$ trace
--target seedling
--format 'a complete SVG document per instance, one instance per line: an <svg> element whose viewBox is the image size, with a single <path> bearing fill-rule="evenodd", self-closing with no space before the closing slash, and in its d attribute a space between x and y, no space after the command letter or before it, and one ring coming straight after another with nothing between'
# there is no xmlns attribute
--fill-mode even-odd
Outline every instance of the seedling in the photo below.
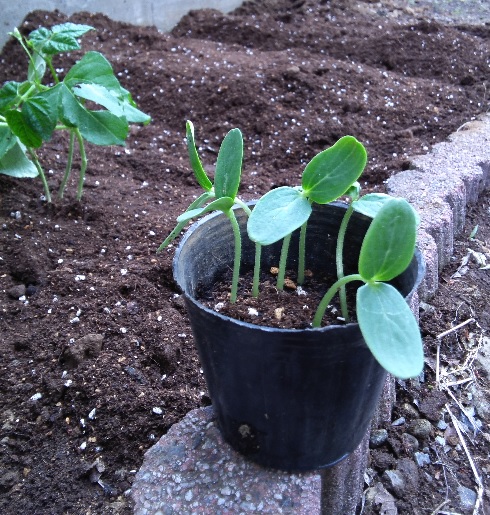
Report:
<svg viewBox="0 0 490 515"><path fill-rule="evenodd" d="M189 220L211 211L221 211L227 216L231 223L234 237L234 264L230 302L236 302L241 258L241 235L237 220L232 208L237 203L249 214L251 209L237 197L241 174L243 154L243 138L240 129L232 129L225 137L220 147L217 160L214 181L214 185L207 175L203 167L197 151L194 135L194 128L192 122L187 121L186 128L186 135L188 152L192 168L197 181L204 191L195 201L191 203L185 212L177 218L177 224L170 234L159 247L158 252L166 247L178 236Z"/></svg>
<svg viewBox="0 0 490 515"><path fill-rule="evenodd" d="M336 294L340 291L343 316L348 320L345 285L354 281L365 283L357 289L356 302L357 321L366 343L377 360L387 371L400 378L417 376L423 368L423 349L418 325L403 296L388 282L402 273L409 265L414 255L418 217L406 200L383 194L370 194L360 197L360 187L357 181L366 164L367 156L364 146L351 136L342 137L334 146L316 155L305 168L300 186L278 188L267 193L258 201L252 211L237 197L243 156L243 142L241 133L237 128L230 131L224 139L219 152L214 185L204 171L196 149L192 123L187 121L187 145L194 174L204 193L190 205L187 211L177 218L177 225L160 247L164 248L179 234L190 219L215 210L223 211L232 223L235 247L231 302L236 302L241 253L241 236L232 206L239 204L248 215L247 230L250 239L256 243L253 295L258 295L258 283L261 247L284 239L279 263L283 282L289 244L293 231L300 229L300 242L298 275L300 283L304 277L306 234L307 223L312 211L312 203L327 204L344 195L352 199L339 228L336 253L337 280L327 291L319 305L312 326L319 327L328 305ZM373 218L363 240L358 263L358 273L344 276L343 253L348 224L354 210Z"/></svg>
<svg viewBox="0 0 490 515"><path fill-rule="evenodd" d="M77 191L77 200L81 200L85 174L88 162L85 149L85 141L98 145L124 145L129 131L129 123L149 123L150 117L138 109L129 92L121 86L114 74L112 66L100 52L89 51L71 68L61 81L53 64L53 58L59 54L81 49L77 39L94 28L87 25L65 23L49 29L42 27L33 31L25 39L16 28L11 34L22 46L28 58L27 80L23 82L8 81L0 90L0 173L20 178L40 176L47 201L51 203L51 196L45 175L36 152L43 144L51 139L55 131L65 131L69 133L69 145L65 173L60 185L59 196L63 197L66 184L71 173L75 142L77 142L81 159L81 166ZM48 69L53 82L47 86L45 76ZM95 108L89 108L87 102L94 104Z"/></svg>

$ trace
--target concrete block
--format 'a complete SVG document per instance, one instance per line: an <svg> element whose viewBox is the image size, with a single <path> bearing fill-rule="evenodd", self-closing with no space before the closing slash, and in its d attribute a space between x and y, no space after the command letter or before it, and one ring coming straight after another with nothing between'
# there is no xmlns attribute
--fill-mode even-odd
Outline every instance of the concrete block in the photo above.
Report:
<svg viewBox="0 0 490 515"><path fill-rule="evenodd" d="M218 429L213 409L209 407L191 411L151 448L146 452L143 464L136 476L131 492L135 505L135 515L180 514L184 513L213 514L248 513L311 515L326 513L330 515L342 515L354 513L361 496L369 442L369 431L359 447L347 458L337 465L326 470L303 473L289 473L265 468L249 461L232 449L223 439Z"/></svg>
<svg viewBox="0 0 490 515"><path fill-rule="evenodd" d="M418 166L412 170L403 171L392 176L387 182L387 189L388 193L394 196L404 197L415 206L423 206L430 205L434 200L439 198L446 202L451 208L452 212L453 226L455 234L461 232L465 223L467 198L465 184L459 175L450 173L447 169L428 168L427 164L419 161L412 162Z"/></svg>
<svg viewBox="0 0 490 515"><path fill-rule="evenodd" d="M180 20L186 14L193 9L212 8L227 13L241 5L242 0L152 0L136 2L129 0L24 0L20 2L9 2L0 0L2 11L2 18L0 24L0 51L8 38L8 33L15 27L19 25L28 13L34 10L45 10L52 11L56 9L67 15L83 11L98 13L102 13L114 20L140 25L153 25L163 31L170 31Z"/></svg>
<svg viewBox="0 0 490 515"><path fill-rule="evenodd" d="M426 301L433 297L438 289L439 273L439 262L437 245L433 237L423 230L419 230L417 240L417 245L424 258L426 269L425 275L418 290L418 296L421 301Z"/></svg>
<svg viewBox="0 0 490 515"><path fill-rule="evenodd" d="M321 511L322 478L318 472L291 474L261 467L247 460L232 449L223 439L218 429L212 408L204 408L191 411L150 449L145 454L144 462L135 479L131 493L135 503L135 515L196 513L202 514L250 513L319 515Z"/></svg>

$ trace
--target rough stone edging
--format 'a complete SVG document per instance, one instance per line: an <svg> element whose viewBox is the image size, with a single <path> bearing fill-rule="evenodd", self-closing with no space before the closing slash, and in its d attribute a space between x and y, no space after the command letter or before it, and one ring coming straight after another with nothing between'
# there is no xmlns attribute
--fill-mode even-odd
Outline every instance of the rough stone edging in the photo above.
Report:
<svg viewBox="0 0 490 515"><path fill-rule="evenodd" d="M418 243L426 264L426 275L418 291L411 302L411 309L417 314L419 300L429 300L437 291L440 271L449 261L453 253L454 238L462 231L465 223L466 207L477 202L480 194L490 187L490 115L483 115L476 120L466 123L446 141L435 145L428 154L411 158L411 169L396 174L387 181L387 193L406 198L418 210L421 220ZM342 463L325 471L293 476L298 494L290 500L297 503L292 510L278 510L279 504L271 504L263 513L293 513L297 515L343 515L353 512L362 491L362 480L365 469L368 446L367 435L359 448ZM220 441L211 413L204 408L190 413L145 454L145 460L134 482L131 494L135 502L135 515L169 515L175 513L169 504L163 505L157 501L165 488L170 488L175 503L181 503L175 488L161 483L166 468L161 464L155 468L155 458L165 460L161 453L181 441L182 433L195 431L194 438L200 435L195 421L205 422L205 431L201 430L201 436L209 431L219 449L224 447L222 461L247 471L245 481L251 481L250 475L256 473L253 464L244 464L245 460ZM219 508L216 499L222 499L223 484L218 482L222 491L214 492L206 484L198 513L252 513L257 509L249 509L238 501L231 510L227 507ZM393 403L394 382L392 378L387 381L374 423L389 422ZM274 497L274 491L283 491L288 483L288 476L273 470L259 469L263 479L267 476L268 489L266 495ZM187 449L192 455L192 460L199 459L195 454L197 448Z"/></svg>
<svg viewBox="0 0 490 515"><path fill-rule="evenodd" d="M444 142L435 145L428 154L411 158L411 169L396 174L387 181L387 192L392 195L406 198L419 212L421 219L418 242L419 247L426 261L426 276L418 292L421 300L428 300L437 292L439 277L439 271L448 264L453 253L454 239L463 229L466 216L466 207L477 202L480 194L490 187L490 115L482 115L478 119L466 123Z"/></svg>

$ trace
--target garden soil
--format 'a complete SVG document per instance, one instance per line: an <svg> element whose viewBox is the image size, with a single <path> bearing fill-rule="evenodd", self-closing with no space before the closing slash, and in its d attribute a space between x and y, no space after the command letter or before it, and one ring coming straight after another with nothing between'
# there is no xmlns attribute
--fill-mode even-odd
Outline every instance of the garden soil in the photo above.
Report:
<svg viewBox="0 0 490 515"><path fill-rule="evenodd" d="M157 248L175 224L175 219L199 193L188 162L184 138L186 120L193 120L204 166L212 176L220 142L228 130L238 126L244 133L245 153L241 195L246 200L256 198L272 187L297 184L306 161L347 133L356 136L368 148L369 162L362 183L364 191L383 191L386 178L409 166L409 156L424 153L468 121L488 110L490 27L430 20L426 12L393 4L349 1L268 0L246 3L228 16L213 10L191 11L170 34L111 21L103 15L77 14L68 20L96 28L82 39L83 49L101 51L111 62L123 86L130 90L141 109L153 117L150 126L133 126L126 147L88 147L89 164L81 203L74 200L79 158L64 198L45 203L40 180L0 178L0 512L6 514L131 514L129 490L146 450L190 410L210 404L182 299L172 277L173 246L157 255ZM476 397L488 395L489 377L472 357L485 340L490 324L489 272L474 257L490 253L489 197L485 197L469 211L468 222L450 265L442 271L439 294L422 306L421 323L428 363L422 380L398 383L397 402L385 439L371 453L368 482L384 481L395 500L398 514L465 513L472 510L461 505L462 486L476 492L473 466L484 482L483 505L489 504L488 417L480 403L473 415L484 425L465 436L471 461L460 442L446 406L460 419L460 405L473 410ZM53 192L59 187L66 160L67 136L58 134L38 152ZM10 41L0 56L2 80L24 80L27 61L19 45ZM417 447L431 462L416 468L413 482L402 489L392 488L385 472L410 461ZM30 13L20 28L24 35L35 28L68 21L57 11ZM448 377L462 382L441 391L436 384L438 342L440 369L461 369ZM429 419L431 431L406 439L407 427L417 419ZM363 513L395 513L382 495ZM61 75L82 55L74 52L54 62ZM440 340L438 334L467 319L473 321ZM444 430L436 426L442 417L448 425ZM479 229L471 240L468 236L478 223Z"/></svg>

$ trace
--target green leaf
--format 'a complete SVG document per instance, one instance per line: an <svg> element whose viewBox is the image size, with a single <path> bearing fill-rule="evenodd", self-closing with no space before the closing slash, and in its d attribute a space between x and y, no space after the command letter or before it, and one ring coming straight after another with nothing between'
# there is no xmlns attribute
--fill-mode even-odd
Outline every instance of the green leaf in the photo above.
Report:
<svg viewBox="0 0 490 515"><path fill-rule="evenodd" d="M214 184L215 193L217 198L224 197L229 197L234 199L238 191L240 180L243 155L243 138L240 129L231 129L225 137L221 145L217 160Z"/></svg>
<svg viewBox="0 0 490 515"><path fill-rule="evenodd" d="M4 156L0 160L0 173L18 178L33 178L38 175L38 171L33 162L26 157L24 150L19 142L16 142Z"/></svg>
<svg viewBox="0 0 490 515"><path fill-rule="evenodd" d="M8 125L12 131L26 147L33 148L39 148L42 144L42 138L31 126L25 119L25 118L21 112L17 110L10 110L5 115Z"/></svg>
<svg viewBox="0 0 490 515"><path fill-rule="evenodd" d="M213 185L206 173L203 167L197 151L194 135L194 127L191 121L186 121L186 134L187 146L190 162L196 178L199 184L205 191L209 191L212 189Z"/></svg>
<svg viewBox="0 0 490 515"><path fill-rule="evenodd" d="M380 193L371 193L367 194L356 201L352 203L354 210L367 216L374 218L377 214L380 209L383 205L394 197L386 194ZM419 225L420 223L420 218L416 210L411 206L414 212L416 220L416 224Z"/></svg>
<svg viewBox="0 0 490 515"><path fill-rule="evenodd" d="M61 111L59 115L63 122L70 127L78 127L84 139L96 145L123 145L128 133L128 124L125 118L118 117L107 111L91 111L82 106L72 91L64 84L62 84L60 90Z"/></svg>
<svg viewBox="0 0 490 515"><path fill-rule="evenodd" d="M374 218L380 209L385 203L393 198L392 196L386 194L380 193L373 193L365 195L351 204L354 210L369 217Z"/></svg>
<svg viewBox="0 0 490 515"><path fill-rule="evenodd" d="M325 204L335 200L347 191L362 173L367 161L367 154L363 145L351 136L344 136L331 147L317 154L307 165L302 175L302 186L305 194L312 201L321 204Z"/></svg>
<svg viewBox="0 0 490 515"><path fill-rule="evenodd" d="M102 106L115 115L119 117L124 117L129 122L142 123L146 123L150 120L149 116L132 106L126 99L120 99L114 92L99 84L85 83L73 87L72 90L76 96L96 103Z"/></svg>
<svg viewBox="0 0 490 515"><path fill-rule="evenodd" d="M9 127L4 125L0 125L0 159L17 143L17 139Z"/></svg>
<svg viewBox="0 0 490 515"><path fill-rule="evenodd" d="M31 82L40 83L44 76L46 71L46 61L42 55L38 53L34 53L32 60L29 60L28 73L28 80Z"/></svg>
<svg viewBox="0 0 490 515"><path fill-rule="evenodd" d="M208 212L217 211L221 211L225 212L230 210L234 204L234 199L229 197L220 197L204 207L191 210L185 212L176 219L179 224L187 222L193 218L200 216Z"/></svg>
<svg viewBox="0 0 490 515"><path fill-rule="evenodd" d="M159 252L169 245L181 232L187 223L187 220L179 223L176 226L162 243L156 251ZM214 198L214 192L205 192L193 202L191 204L186 211L190 211L197 208L202 206L206 202L212 198Z"/></svg>
<svg viewBox="0 0 490 515"><path fill-rule="evenodd" d="M265 245L271 244L285 237L303 225L308 219L311 213L312 209L310 202L296 189L285 186L270 191L261 198L255 206L249 218L247 225L247 231L249 236L252 241Z"/></svg>
<svg viewBox="0 0 490 515"><path fill-rule="evenodd" d="M0 113L4 113L7 110L12 107L18 102L22 92L28 88L28 83L26 82L22 83L13 81L9 81L0 90Z"/></svg>
<svg viewBox="0 0 490 515"><path fill-rule="evenodd" d="M28 41L37 51L45 55L53 55L64 52L81 49L77 39L94 28L90 26L70 23L66 23L53 26L51 30L42 27L30 33Z"/></svg>
<svg viewBox="0 0 490 515"><path fill-rule="evenodd" d="M417 376L421 373L424 364L423 349L419 328L411 310L402 296L393 286L383 283L375 283L362 285L357 291L357 316L360 328L367 345L378 362L390 373L399 378L404 379Z"/></svg>
<svg viewBox="0 0 490 515"><path fill-rule="evenodd" d="M85 83L98 84L106 88L115 92L119 95L129 95L126 89L122 88L118 80L115 76L111 65L107 59L99 52L91 51L85 54L67 73L63 81L70 89L77 85Z"/></svg>
<svg viewBox="0 0 490 515"><path fill-rule="evenodd" d="M26 124L43 140L46 141L50 139L58 121L56 105L51 102L41 94L30 98L22 105L22 115Z"/></svg>
<svg viewBox="0 0 490 515"><path fill-rule="evenodd" d="M411 261L415 250L417 221L413 209L405 199L399 198L392 198L381 207L368 229L364 238L361 248L359 260L359 273L367 281L388 281L399 275L407 268Z"/></svg>

